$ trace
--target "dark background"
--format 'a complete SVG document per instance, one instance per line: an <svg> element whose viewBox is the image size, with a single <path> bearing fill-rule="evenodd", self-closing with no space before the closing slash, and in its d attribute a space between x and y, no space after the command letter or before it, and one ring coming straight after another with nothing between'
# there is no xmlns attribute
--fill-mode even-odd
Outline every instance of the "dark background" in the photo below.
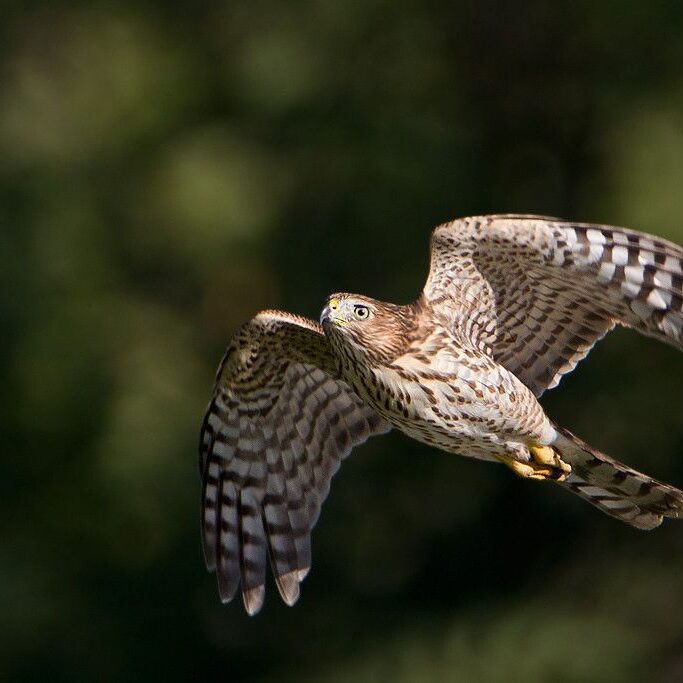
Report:
<svg viewBox="0 0 683 683"><path fill-rule="evenodd" d="M399 681L683 681L683 525L670 522L650 534L631 530L550 485L518 480L506 469L442 454L394 433L358 448L337 476L313 537L314 564L295 609L284 607L271 583L263 612L250 620L238 602L221 606L213 577L205 572L199 544L198 429L221 353L234 329L261 308L278 307L316 318L327 293L344 289L403 303L417 295L426 273L429 230L438 222L473 213L524 211L625 225L683 242L683 6L681 2L452 2L425 0L80 3L2 2L0 14L0 679L5 680ZM661 478L683 485L682 353L621 330L600 344L587 362L542 401L550 416L598 447Z"/></svg>

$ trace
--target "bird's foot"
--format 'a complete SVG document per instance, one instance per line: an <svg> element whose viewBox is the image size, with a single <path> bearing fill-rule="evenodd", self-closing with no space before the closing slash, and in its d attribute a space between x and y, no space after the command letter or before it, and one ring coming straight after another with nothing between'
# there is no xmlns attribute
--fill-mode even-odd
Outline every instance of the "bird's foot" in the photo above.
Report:
<svg viewBox="0 0 683 683"><path fill-rule="evenodd" d="M506 455L497 456L500 461L511 469L516 474L520 477L541 480L546 480L563 481L571 471L571 467L568 463L564 462L554 450L547 446L528 446L533 459L528 462L521 462L510 456Z"/></svg>
<svg viewBox="0 0 683 683"><path fill-rule="evenodd" d="M540 446L530 445L529 450L535 463L544 467L549 468L555 472L552 478L558 481L563 481L572 470L571 465L561 459L560 455L551 446Z"/></svg>

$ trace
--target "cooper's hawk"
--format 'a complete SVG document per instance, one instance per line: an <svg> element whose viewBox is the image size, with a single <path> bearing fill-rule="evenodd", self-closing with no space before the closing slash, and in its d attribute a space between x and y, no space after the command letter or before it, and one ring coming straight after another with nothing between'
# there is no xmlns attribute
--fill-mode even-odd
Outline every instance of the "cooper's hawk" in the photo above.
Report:
<svg viewBox="0 0 683 683"><path fill-rule="evenodd" d="M636 471L588 446L547 418L536 398L559 382L617 322L683 350L683 249L663 239L625 229L527 216L505 215L467 218L437 227L432 234L430 273L418 300L403 307L352 294L329 296L319 324L281 311L262 311L235 334L218 371L214 395L204 419L200 447L203 548L208 569L216 572L222 601L232 600L240 584L246 610L252 615L262 607L268 554L281 596L291 606L311 565L310 535L339 464L355 445L394 426L412 437L446 451L506 464L519 476L550 480L586 499L602 511L640 529L650 529L683 512L683 492Z"/></svg>

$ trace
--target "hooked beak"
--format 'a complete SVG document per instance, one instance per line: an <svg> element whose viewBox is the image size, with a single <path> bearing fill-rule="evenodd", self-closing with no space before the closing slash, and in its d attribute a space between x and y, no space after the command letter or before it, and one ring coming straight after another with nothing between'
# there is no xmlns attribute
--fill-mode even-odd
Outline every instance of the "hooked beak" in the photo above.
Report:
<svg viewBox="0 0 683 683"><path fill-rule="evenodd" d="M325 322L330 322L330 309L328 305L326 305L323 309L321 313L319 322L322 326Z"/></svg>
<svg viewBox="0 0 683 683"><path fill-rule="evenodd" d="M344 325L348 322L338 315L340 306L340 302L337 298L332 298L326 304L321 313L320 320L320 324L331 323L339 325Z"/></svg>

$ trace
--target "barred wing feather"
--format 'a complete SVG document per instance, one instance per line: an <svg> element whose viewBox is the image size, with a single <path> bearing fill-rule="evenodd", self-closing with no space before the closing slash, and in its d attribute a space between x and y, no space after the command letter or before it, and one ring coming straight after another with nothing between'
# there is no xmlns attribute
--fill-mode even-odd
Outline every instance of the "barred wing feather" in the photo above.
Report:
<svg viewBox="0 0 683 683"><path fill-rule="evenodd" d="M432 234L430 271L423 295L437 313L517 376L537 395L557 384L617 322L683 350L683 248L660 238L627 229L526 216L503 215L467 218L439 226Z"/></svg>
<svg viewBox="0 0 683 683"><path fill-rule="evenodd" d="M202 539L207 568L216 572L222 601L231 601L240 586L246 610L252 615L260 609L264 601L267 559L268 555L280 594L287 604L293 604L299 596L299 586L311 565L310 535L330 486L330 480L349 451L373 434L386 432L390 427L343 382L335 378L335 364L322 329L311 321L274 310L258 314L235 335L218 372L214 395L206 413L200 437L200 468L202 476Z"/></svg>

